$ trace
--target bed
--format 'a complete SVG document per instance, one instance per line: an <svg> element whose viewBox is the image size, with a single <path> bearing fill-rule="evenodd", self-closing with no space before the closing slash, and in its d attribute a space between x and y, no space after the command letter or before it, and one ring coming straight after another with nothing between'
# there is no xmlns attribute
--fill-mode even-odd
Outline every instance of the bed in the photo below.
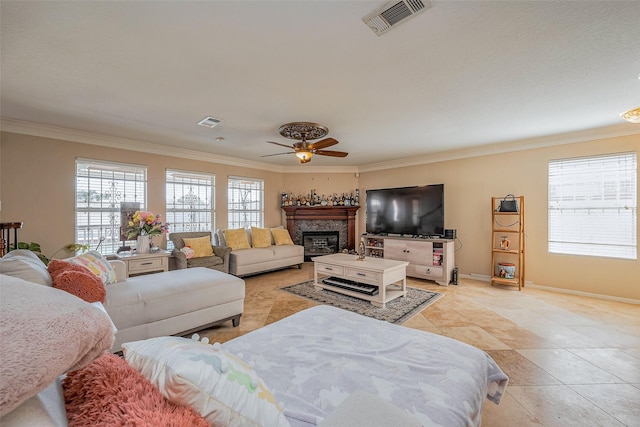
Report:
<svg viewBox="0 0 640 427"><path fill-rule="evenodd" d="M376 320L333 307L323 305L310 308L223 344L225 349L242 357L253 365L258 375L269 385L277 400L285 406L284 414L292 427L317 425L349 396L356 392L365 392L392 403L420 421L425 426L479 426L485 398L498 405L507 386L508 378L487 353L474 347L453 339Z"/></svg>

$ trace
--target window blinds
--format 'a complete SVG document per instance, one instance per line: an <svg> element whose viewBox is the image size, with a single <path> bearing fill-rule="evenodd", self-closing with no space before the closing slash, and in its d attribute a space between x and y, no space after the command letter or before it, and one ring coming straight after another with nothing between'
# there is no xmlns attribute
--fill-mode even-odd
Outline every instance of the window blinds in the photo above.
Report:
<svg viewBox="0 0 640 427"><path fill-rule="evenodd" d="M82 244L89 244L93 250L100 244L100 253L114 253L121 246L120 233L120 211L122 202L136 202L140 204L140 209L144 210L146 202L146 186L147 182L146 167L137 165L116 163L76 158L76 242Z"/></svg>
<svg viewBox="0 0 640 427"><path fill-rule="evenodd" d="M214 197L215 176L210 174L173 170L167 169L166 174L166 205L167 221L170 225L170 232L214 231L215 206Z"/></svg>
<svg viewBox="0 0 640 427"><path fill-rule="evenodd" d="M549 225L548 248L550 253L568 254L637 259L637 156L635 152L579 158L555 160L549 161L548 218Z"/></svg>
<svg viewBox="0 0 640 427"><path fill-rule="evenodd" d="M263 227L264 217L264 183L262 179L229 176L228 181L228 228L238 228L250 226Z"/></svg>

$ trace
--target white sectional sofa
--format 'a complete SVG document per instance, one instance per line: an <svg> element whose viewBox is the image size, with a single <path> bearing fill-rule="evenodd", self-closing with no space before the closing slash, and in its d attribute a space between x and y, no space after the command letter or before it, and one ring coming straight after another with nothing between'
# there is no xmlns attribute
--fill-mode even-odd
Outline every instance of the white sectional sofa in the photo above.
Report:
<svg viewBox="0 0 640 427"><path fill-rule="evenodd" d="M244 280L229 274L208 268L198 267L126 278L124 261L109 260L116 271L118 282L106 285L106 298L104 307L118 329L112 351L119 351L122 343L167 335L183 335L231 320L234 327L238 326L244 309L245 286Z"/></svg>
<svg viewBox="0 0 640 427"><path fill-rule="evenodd" d="M120 352L122 343L167 335L183 335L231 320L234 327L238 326L244 309L245 283L241 278L209 268L197 267L126 278L126 264L119 260L108 260L115 272L116 282L104 285L106 292L104 307L117 330L112 352ZM52 279L45 265L31 251L18 250L10 252L0 259L0 273L51 287Z"/></svg>
<svg viewBox="0 0 640 427"><path fill-rule="evenodd" d="M229 273L240 277L284 268L297 265L299 269L304 261L304 247L296 244L277 245L272 237L270 246L266 247L254 247L250 228L246 228L245 232L250 247L246 249L232 249L229 259ZM224 234L224 230L218 228L214 235L214 244L221 246L231 246L226 240ZM274 228L282 229L282 226Z"/></svg>

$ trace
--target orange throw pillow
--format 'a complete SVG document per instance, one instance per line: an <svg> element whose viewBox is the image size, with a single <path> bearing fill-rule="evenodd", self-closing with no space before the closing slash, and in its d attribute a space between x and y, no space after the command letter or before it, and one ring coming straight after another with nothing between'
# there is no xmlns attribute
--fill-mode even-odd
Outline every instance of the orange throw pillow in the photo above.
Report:
<svg viewBox="0 0 640 427"><path fill-rule="evenodd" d="M90 303L97 302L105 303L106 291L101 279L93 274L89 269L83 266L64 261L53 259L48 266L48 270L52 277L53 283L53 287L70 293Z"/></svg>

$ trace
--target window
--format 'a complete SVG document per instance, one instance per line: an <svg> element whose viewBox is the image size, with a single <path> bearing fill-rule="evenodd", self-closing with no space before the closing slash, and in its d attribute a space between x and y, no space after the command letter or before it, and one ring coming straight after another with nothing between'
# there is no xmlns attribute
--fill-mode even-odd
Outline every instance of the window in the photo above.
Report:
<svg viewBox="0 0 640 427"><path fill-rule="evenodd" d="M140 209L144 209L146 202L146 167L137 165L115 163L84 159L76 159L76 231L75 242L82 244L89 244L91 249L97 249L102 253L114 253L122 244L120 232L120 217L121 203L126 202L140 203Z"/></svg>
<svg viewBox="0 0 640 427"><path fill-rule="evenodd" d="M209 174L172 170L166 170L166 205L167 221L170 225L170 232L213 231L215 224L214 189L215 179L214 175Z"/></svg>
<svg viewBox="0 0 640 427"><path fill-rule="evenodd" d="M553 253L612 257L636 260L637 254L637 153L622 153L618 154L569 159L554 160L549 163L549 193L548 197L549 239L549 252Z"/></svg>
<svg viewBox="0 0 640 427"><path fill-rule="evenodd" d="M263 227L264 215L264 184L262 179L236 177L230 176L228 179L228 228L240 228L248 226Z"/></svg>

